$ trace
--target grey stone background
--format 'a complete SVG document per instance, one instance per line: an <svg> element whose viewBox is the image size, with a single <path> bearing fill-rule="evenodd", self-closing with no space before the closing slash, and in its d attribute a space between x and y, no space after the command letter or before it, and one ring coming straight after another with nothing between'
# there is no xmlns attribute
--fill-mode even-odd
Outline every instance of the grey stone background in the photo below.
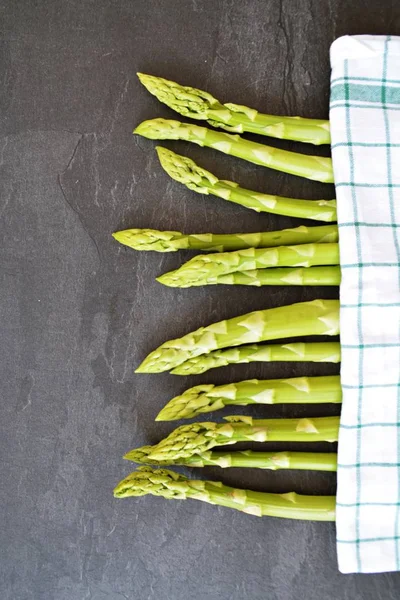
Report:
<svg viewBox="0 0 400 600"><path fill-rule="evenodd" d="M153 422L157 412L169 398L196 383L338 372L336 366L291 364L238 366L187 379L165 375L133 375L134 368L157 344L205 324L248 311L318 297L335 297L337 289L255 289L224 287L172 290L155 283L154 276L178 266L189 254L136 253L114 243L110 232L129 226L216 232L269 230L299 223L293 219L256 214L218 199L196 195L169 179L159 166L152 142L132 136L132 128L145 118L174 115L142 89L134 73L141 70L209 90L222 100L246 104L267 112L327 118L329 89L329 46L336 37L348 33L400 33L400 5L393 1L297 0L0 0L0 241L1 252L0 441L1 459L0 597L4 600L203 600L321 600L389 600L399 597L400 575L342 576L337 572L334 525L255 518L192 501L168 502L153 497L120 501L112 499L112 487L132 469L121 457L132 446L156 442L174 426ZM333 188L264 169L193 146L177 143L165 145L190 156L223 178L233 179L250 188L306 198L333 197ZM335 493L335 476L328 474L206 470L197 474L260 490ZM283 407L236 410L255 416L334 415L335 407ZM294 144L275 142L283 148L300 148ZM306 147L305 152L327 152Z"/></svg>

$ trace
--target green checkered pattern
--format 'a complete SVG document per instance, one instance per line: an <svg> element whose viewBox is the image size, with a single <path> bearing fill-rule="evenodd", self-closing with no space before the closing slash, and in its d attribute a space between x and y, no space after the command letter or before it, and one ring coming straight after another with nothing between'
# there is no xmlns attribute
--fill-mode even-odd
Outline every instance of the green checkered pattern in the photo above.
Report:
<svg viewBox="0 0 400 600"><path fill-rule="evenodd" d="M337 507L337 544L339 568L342 573L365 572L383 572L400 570L400 39L388 36L345 36L335 41L331 49L332 74L330 108L333 163L337 196L342 282L340 287L343 404L339 439Z"/></svg>

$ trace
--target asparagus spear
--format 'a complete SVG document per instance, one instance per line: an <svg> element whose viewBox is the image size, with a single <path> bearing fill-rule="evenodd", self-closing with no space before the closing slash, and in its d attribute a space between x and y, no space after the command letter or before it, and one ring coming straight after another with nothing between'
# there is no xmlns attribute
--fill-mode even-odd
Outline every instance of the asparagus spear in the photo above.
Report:
<svg viewBox="0 0 400 600"><path fill-rule="evenodd" d="M339 300L316 300L253 312L231 319L222 321L199 329L180 338L168 341L149 354L135 372L150 373L167 371L194 357L219 349L244 344L289 337L295 337L311 335L339 335Z"/></svg>
<svg viewBox="0 0 400 600"><path fill-rule="evenodd" d="M240 272L236 272L205 279L204 281L184 284L177 287L191 287L194 285L214 285L218 284L255 286L256 287L276 285L280 286L285 285L318 286L339 286L341 278L340 266L327 266L319 267L318 266L307 268L283 268L261 269Z"/></svg>
<svg viewBox="0 0 400 600"><path fill-rule="evenodd" d="M191 480L175 472L164 469L154 469L150 467L139 467L137 471L132 473L125 479L118 484L114 490L114 496L118 498L142 496L149 494L163 497L167 499L185 499L190 498L200 500L212 504L236 509L248 514L259 516L272 516L310 520L331 521L335 520L335 496L309 496L299 495L293 492L284 494L276 494L232 488L217 482L198 480Z"/></svg>
<svg viewBox="0 0 400 600"><path fill-rule="evenodd" d="M158 77L138 73L138 77L147 90L168 106L180 114L186 117L199 120L205 120L212 126L239 133L248 132L277 138L311 143L316 145L325 144L330 144L330 132L329 121L296 117L290 117L261 114L256 110L243 106L230 103L222 104L209 93L191 87L183 86L171 81Z"/></svg>
<svg viewBox="0 0 400 600"><path fill-rule="evenodd" d="M179 375L185 375L200 374L214 368L226 366L230 364L237 364L255 362L292 361L301 362L330 362L335 363L340 362L340 342L317 342L315 343L296 343L281 345L277 344L273 345L259 345L257 344L219 350L195 357L183 363L171 371L172 374Z"/></svg>
<svg viewBox="0 0 400 600"><path fill-rule="evenodd" d="M185 390L182 394L172 398L160 412L156 418L157 421L168 421L192 418L200 414L215 411L230 405L238 405L242 406L254 404L285 404L340 403L342 399L342 393L339 376L321 376L319 377L303 377L284 379L260 380L248 380L217 386L213 384L201 384Z"/></svg>
<svg viewBox="0 0 400 600"><path fill-rule="evenodd" d="M172 287L189 287L197 285L204 285L218 277L242 271L250 271L258 269L266 269L270 267L311 267L315 265L337 265L339 261L339 244L329 244L306 244L291 246L282 246L274 248L250 248L232 252L198 255L182 265L179 269L169 272L157 278L160 283ZM298 285L302 283L301 273L293 272L289 274L289 284L291 279ZM229 277L227 283L235 283Z"/></svg>
<svg viewBox="0 0 400 600"><path fill-rule="evenodd" d="M144 446L133 450L124 455L124 459L143 464L152 464L158 466L166 466L175 465L195 467L216 466L223 468L237 467L242 468L254 468L271 470L288 469L305 470L326 471L333 472L337 470L337 453L287 452L255 452L250 450L233 452L225 451L208 451L203 454L195 454L186 458L181 458L175 461L152 461L149 456L153 446Z"/></svg>
<svg viewBox="0 0 400 600"><path fill-rule="evenodd" d="M312 227L300 226L296 228L278 231L249 233L225 234L202 233L186 235L177 231L161 231L149 229L129 229L116 232L112 234L117 241L136 250L143 251L172 252L182 249L186 249L219 252L238 250L253 247L268 247L310 243L333 243L338 242L338 230L336 225L325 225Z"/></svg>
<svg viewBox="0 0 400 600"><path fill-rule="evenodd" d="M240 136L212 130L192 124L158 118L142 122L133 132L134 133L150 139L184 140L217 150L222 152L248 161L252 163L287 173L327 183L334 183L333 175L332 162L330 158L302 154L279 149L254 142L240 137Z"/></svg>
<svg viewBox="0 0 400 600"><path fill-rule="evenodd" d="M258 192L239 187L235 182L220 180L214 175L204 169L188 158L161 147L156 148L161 165L171 178L185 185L190 189L199 193L213 195L256 211L327 222L337 221L336 200L305 200L282 197Z"/></svg>
<svg viewBox="0 0 400 600"><path fill-rule="evenodd" d="M281 442L314 442L323 441L334 442L338 440L339 417L328 417L293 419L256 419L246 416L237 416L233 417L225 417L226 423L204 422L180 426L174 430L171 434L154 446L148 456L151 460L162 461L176 460L197 454L203 455L207 451L215 447L250 441L255 442L264 442L268 441Z"/></svg>

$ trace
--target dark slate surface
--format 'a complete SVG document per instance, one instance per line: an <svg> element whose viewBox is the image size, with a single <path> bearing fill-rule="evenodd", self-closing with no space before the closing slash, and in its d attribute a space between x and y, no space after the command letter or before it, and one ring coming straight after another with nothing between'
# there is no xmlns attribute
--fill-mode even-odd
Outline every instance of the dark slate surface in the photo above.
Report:
<svg viewBox="0 0 400 600"><path fill-rule="evenodd" d="M335 290L215 288L180 290L165 289L154 281L155 276L180 264L186 255L139 254L119 246L109 235L114 230L131 226L217 232L266 230L295 224L295 220L258 215L219 200L196 195L168 179L159 166L152 142L131 136L132 127L145 118L174 115L142 89L134 73L139 69L210 90L221 100L247 104L268 112L327 117L329 85L329 43L344 33L400 33L400 9L397 2L329 1L135 0L1 0L0 164L1 272L1 462L0 597L4 600L187 600L293 600L398 599L400 575L342 576L337 572L334 525L259 519L195 502L168 502L153 497L122 501L113 500L112 488L131 468L120 456L131 447L162 438L173 426L153 423L156 413L169 398L194 383L235 381L246 378L335 373L337 367L294 365L241 366L186 379L165 375L133 375L134 366L160 343L207 323L251 310L317 297L335 297ZM170 145L223 177L234 179L251 188L307 198L331 197L333 189L253 166L200 148L177 143ZM335 493L335 478L329 474L248 472L208 470L204 474L232 484L263 490ZM317 406L309 410L300 407L260 408L241 411L254 415L323 415L336 410Z"/></svg>

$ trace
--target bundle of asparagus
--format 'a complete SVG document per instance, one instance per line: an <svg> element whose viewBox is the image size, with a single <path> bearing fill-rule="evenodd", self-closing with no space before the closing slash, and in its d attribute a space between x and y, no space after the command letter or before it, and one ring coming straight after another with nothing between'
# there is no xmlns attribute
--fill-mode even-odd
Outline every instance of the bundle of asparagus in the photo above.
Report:
<svg viewBox="0 0 400 600"><path fill-rule="evenodd" d="M178 339L167 341L147 356L135 372L150 373L162 372L175 368L189 360L216 350L249 343L271 340L282 338L312 335L329 335L333 336L339 334L339 300L314 300L250 313L201 328Z"/></svg>
<svg viewBox="0 0 400 600"><path fill-rule="evenodd" d="M178 427L168 436L152 448L148 456L151 460L166 461L189 457L194 454L201 454L217 446L231 445L240 442L317 442L321 441L336 442L338 438L339 422L339 417L327 417L292 419L254 419L248 416L232 416L223 418L227 423L205 422L198 422Z"/></svg>
<svg viewBox="0 0 400 600"><path fill-rule="evenodd" d="M253 419L249 417L225 417L226 423L203 422L179 427L155 446L146 446L132 450L125 455L125 459L154 466L181 465L194 467L217 466L224 468L235 467L269 469L292 469L326 471L336 471L337 458L335 453L318 453L296 452L212 451L214 447L230 445L245 441L259 442L272 441L293 441L298 442L337 441L340 418L334 417L291 419ZM334 520L335 497L299 497L295 494L271 494L231 489L218 482L192 481L171 471L142 467L118 484L113 493L118 498L150 494L179 499L193 498L241 510L250 514L319 520ZM195 494L193 490L208 490L208 485L211 491L221 489L221 495ZM257 498L256 508L249 509L247 499L253 504ZM234 501L228 501L233 493ZM286 504L288 498L292 504ZM242 499L237 502L237 495Z"/></svg>
<svg viewBox="0 0 400 600"><path fill-rule="evenodd" d="M225 424L209 422L197 423L179 427L157 445L138 448L126 453L125 459L154 466L179 465L194 467L217 466L224 468L235 467L269 469L291 469L325 471L336 471L338 457L333 453L284 452L224 451L212 451L213 447L229 445L245 441L261 442L270 441L337 441L339 425L339 417L331 417L308 419L275 419L255 420L250 417L227 417ZM115 497L119 498L149 494L161 496L167 499L181 499L192 498L227 507L234 508L253 515L315 520L335 520L335 498L330 496L300 496L294 493L275 494L230 488L218 482L191 480L172 471L145 466L140 468L118 484L114 491Z"/></svg>
<svg viewBox="0 0 400 600"><path fill-rule="evenodd" d="M211 465L223 468L236 467L271 469L302 469L324 471L336 471L337 462L335 454L289 452L221 452L209 451L214 447L234 444L243 441L337 441L339 422L336 418L254 420L250 417L228 417L225 424L206 422L179 427L156 446L147 446L130 451L124 458L136 462L161 466L174 464L196 467ZM335 520L335 497L299 496L293 492L288 494L271 494L230 488L219 482L190 480L172 471L142 467L117 485L113 493L117 498L150 494L179 499L192 498L240 510L254 515L316 520Z"/></svg>
<svg viewBox="0 0 400 600"><path fill-rule="evenodd" d="M338 267L322 268L316 268L315 265L337 265L339 261L339 249L338 244L324 243L326 244L306 244L263 249L253 248L226 253L201 255L196 256L176 270L165 274L157 278L160 283L172 287L187 287L219 283L235 283L237 278L239 283L253 285L284 284L299 285L306 281L310 285L337 285L340 280L340 271ZM251 281L239 279L240 274ZM289 269L285 268L277 269L277 267L293 267ZM273 267L271 271L264 271Z"/></svg>
<svg viewBox="0 0 400 600"><path fill-rule="evenodd" d="M312 228L302 227L273 232L246 234L200 234L184 235L179 232L142 229L133 229L116 232L112 236L118 241L137 250L155 250L161 252L175 251L184 248L209 250L222 253L205 256L199 255L186 263L179 269L165 274L157 278L160 283L172 287L187 287L217 284L229 284L258 286L271 285L340 285L340 270L338 266L328 266L320 267L312 265L337 265L339 260L337 240L337 227L332 225Z"/></svg>
<svg viewBox="0 0 400 600"><path fill-rule="evenodd" d="M211 251L219 254L197 256L175 271L162 275L158 280L166 285L178 287L221 283L247 285L339 285L340 279L337 226L329 226L247 234L197 234L185 235L180 232L134 229L116 232L113 236L120 242L135 249L165 252L186 249ZM177 374L201 373L222 365L256 361L297 360L337 362L341 359L339 342L318 342L263 345L258 342L307 335L339 335L339 302L335 300L316 300L251 313L203 327L178 339L166 342L147 356L136 371L151 373L167 371ZM123 458L153 466L178 465L198 467L207 466L335 471L338 459L334 453L287 452L217 451L212 448L244 442L295 442L338 441L339 417L288 419L256 419L246 416L225 418L225 423L206 422L180 426L154 446L146 446L129 451ZM330 496L299 496L293 492L286 494L271 494L231 488L219 482L192 480L171 471L144 466L116 485L114 495L119 498L149 494L178 499L192 498L253 514L328 521L335 519L335 498ZM264 115L253 109L232 104L222 104L208 93L159 78L139 74L140 80L152 94L181 114L236 133L248 132L317 144L330 144L329 122L310 119ZM173 420L192 417L231 405L342 402L339 376L324 376L273 380L249 380L223 386L205 385L193 387L171 400L158 415L157 420ZM323 182L333 182L331 159L284 151L195 125L160 119L140 123L134 133L153 139L187 140L277 170ZM188 158L159 147L157 151L162 166L171 177L197 192L214 195L257 211L331 222L336 220L336 200L311 201L273 196L245 189L232 182L220 180Z"/></svg>
<svg viewBox="0 0 400 600"><path fill-rule="evenodd" d="M128 230L114 233L115 239L137 249L155 249L159 251L167 251L190 247L194 249L236 250L236 253L226 253L222 256L196 257L178 270L159 277L158 281L171 287L190 287L195 285L229 284L258 286L271 285L340 285L340 271L338 266L317 268L313 265L338 265L339 260L337 243L337 226L326 226L268 233L219 235L211 234L198 234L184 236L178 232L159 232L152 230ZM199 192L213 194L255 210L327 221L336 220L336 204L334 200L309 201L278 197L245 190L232 182L220 181L212 174L201 168L188 158L180 156L164 148L157 148L161 164L172 178ZM224 263L224 269L217 270L216 263ZM265 272L266 267L275 267L270 272ZM271 248L263 253L260 248ZM207 263L206 269L200 263ZM188 275L191 270L195 277Z"/></svg>

